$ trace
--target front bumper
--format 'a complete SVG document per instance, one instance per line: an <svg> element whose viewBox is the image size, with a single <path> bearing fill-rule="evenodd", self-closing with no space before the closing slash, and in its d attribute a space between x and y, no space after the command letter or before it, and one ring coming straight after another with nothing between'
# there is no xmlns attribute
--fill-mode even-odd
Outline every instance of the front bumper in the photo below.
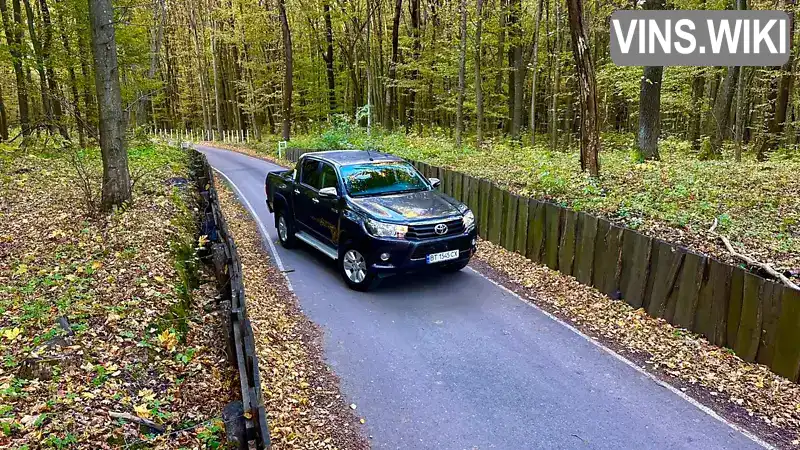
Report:
<svg viewBox="0 0 800 450"><path fill-rule="evenodd" d="M477 249L477 230L474 229L470 232L454 236L420 240L403 240L368 236L366 249L367 259L372 270L380 276L387 276L399 273L417 271L465 261L470 259L475 253ZM436 253L459 249L459 259L432 264L428 264L426 258L428 254ZM389 260L383 261L379 256L385 253L389 254Z"/></svg>

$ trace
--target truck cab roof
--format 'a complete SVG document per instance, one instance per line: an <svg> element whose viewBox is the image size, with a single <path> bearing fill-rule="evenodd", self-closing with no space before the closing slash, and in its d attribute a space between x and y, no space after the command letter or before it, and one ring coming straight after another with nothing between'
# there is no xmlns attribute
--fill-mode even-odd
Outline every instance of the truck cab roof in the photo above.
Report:
<svg viewBox="0 0 800 450"><path fill-rule="evenodd" d="M323 160L339 166L343 166L375 162L401 162L405 160L396 156L375 151L353 150L331 150L326 151L307 153L302 156L308 156Z"/></svg>

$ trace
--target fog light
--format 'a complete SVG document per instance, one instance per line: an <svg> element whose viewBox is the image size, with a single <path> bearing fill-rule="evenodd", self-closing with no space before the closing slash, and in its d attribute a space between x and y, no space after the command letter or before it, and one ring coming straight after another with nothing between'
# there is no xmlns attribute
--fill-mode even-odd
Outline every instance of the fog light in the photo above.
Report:
<svg viewBox="0 0 800 450"><path fill-rule="evenodd" d="M471 245L474 246L476 245L476 239L473 238L471 241Z"/></svg>
<svg viewBox="0 0 800 450"><path fill-rule="evenodd" d="M385 262L386 261L388 261L390 257L390 254L388 253L383 253L380 255L380 259Z"/></svg>

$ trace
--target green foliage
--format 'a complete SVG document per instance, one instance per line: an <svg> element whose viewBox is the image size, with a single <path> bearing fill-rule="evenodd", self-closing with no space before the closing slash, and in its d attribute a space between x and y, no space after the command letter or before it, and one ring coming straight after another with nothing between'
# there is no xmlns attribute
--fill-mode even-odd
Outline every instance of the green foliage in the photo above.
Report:
<svg viewBox="0 0 800 450"><path fill-rule="evenodd" d="M207 449L217 449L222 448L224 429L220 420L215 420L201 429L197 436Z"/></svg>

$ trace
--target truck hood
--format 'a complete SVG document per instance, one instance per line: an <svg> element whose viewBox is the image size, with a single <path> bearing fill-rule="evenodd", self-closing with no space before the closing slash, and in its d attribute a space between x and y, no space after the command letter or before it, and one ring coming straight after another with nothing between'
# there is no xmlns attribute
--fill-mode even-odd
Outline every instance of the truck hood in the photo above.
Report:
<svg viewBox="0 0 800 450"><path fill-rule="evenodd" d="M437 191L419 191L410 193L381 196L354 198L350 199L353 204L373 218L381 220L388 220L396 222L411 222L419 220L442 218L460 214L459 202Z"/></svg>

